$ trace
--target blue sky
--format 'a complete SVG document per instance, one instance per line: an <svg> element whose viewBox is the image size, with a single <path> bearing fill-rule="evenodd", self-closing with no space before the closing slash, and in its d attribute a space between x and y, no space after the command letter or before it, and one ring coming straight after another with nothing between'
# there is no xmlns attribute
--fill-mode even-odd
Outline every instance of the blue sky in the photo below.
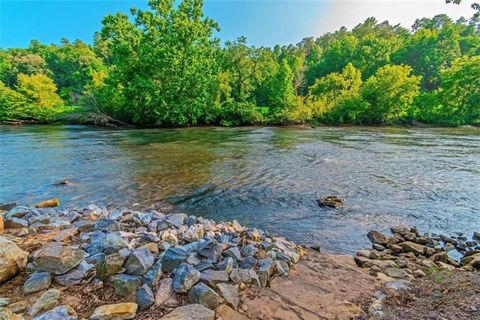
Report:
<svg viewBox="0 0 480 320"><path fill-rule="evenodd" d="M387 19L393 23L400 23L409 28L417 17L430 16L440 13L446 13L456 18L460 16L471 16L469 5L472 1L466 1L460 6L446 5L443 0L343 0L339 1L327 0L235 0L205 0L205 13L218 22L222 30L219 35L222 41L234 39L242 35L247 36L249 43L259 46L272 46L276 44L296 43L306 36L317 36L325 32L333 31L342 26L352 27L372 15L383 21ZM32 38L45 43L58 43L60 38L64 37L70 40L79 39L91 43L95 32L101 28L101 18L107 14L115 12L129 12L130 7L146 8L147 1L117 0L60 0L52 1L0 0L0 48L26 47Z"/></svg>

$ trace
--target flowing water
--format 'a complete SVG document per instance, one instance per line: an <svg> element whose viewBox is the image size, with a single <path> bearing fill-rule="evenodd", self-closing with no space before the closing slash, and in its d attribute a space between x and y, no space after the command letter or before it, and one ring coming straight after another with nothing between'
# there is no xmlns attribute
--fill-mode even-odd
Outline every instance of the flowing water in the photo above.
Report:
<svg viewBox="0 0 480 320"><path fill-rule="evenodd" d="M110 130L79 126L28 126L20 127L0 126L0 202L31 203L53 197L59 197L64 206L71 207L93 203L119 206L156 207L166 211L183 212L218 219L236 219L241 223L262 228L305 244L318 243L330 251L349 252L365 244L365 233L372 228L383 230L395 224L417 225L421 230L451 233L461 231L471 235L472 231L480 229L480 128L449 129L365 128L350 127L346 128L207 128ZM324 195L338 195L345 199L345 206L340 210L318 207L315 200ZM72 185L57 185L62 180L70 180Z"/></svg>

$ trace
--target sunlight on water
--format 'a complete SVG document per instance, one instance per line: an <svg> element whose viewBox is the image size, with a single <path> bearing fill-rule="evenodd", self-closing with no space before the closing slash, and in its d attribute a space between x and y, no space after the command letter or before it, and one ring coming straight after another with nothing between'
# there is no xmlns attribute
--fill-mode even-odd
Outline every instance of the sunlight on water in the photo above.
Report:
<svg viewBox="0 0 480 320"><path fill-rule="evenodd" d="M359 128L203 128L124 130L108 130L77 126L41 126L11 127L1 126L0 131L0 202L31 203L58 195L65 206L77 206L94 202L98 204L136 205L140 208L159 207L166 211L179 211L219 219L236 219L251 226L258 226L302 243L321 242L326 249L349 252L365 242L364 234L371 228L385 229L394 224L411 224L430 231L470 232L480 227L480 130L475 128L455 129ZM318 208L315 201L318 197L332 194L345 198L345 207L340 210ZM71 180L71 186L58 186L56 181Z"/></svg>

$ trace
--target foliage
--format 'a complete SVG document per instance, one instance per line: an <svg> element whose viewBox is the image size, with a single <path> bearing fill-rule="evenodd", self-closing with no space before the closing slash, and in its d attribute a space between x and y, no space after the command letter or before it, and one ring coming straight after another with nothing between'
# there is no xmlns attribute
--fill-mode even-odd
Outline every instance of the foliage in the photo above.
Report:
<svg viewBox="0 0 480 320"><path fill-rule="evenodd" d="M428 18L417 19L411 29L369 18L350 30L343 28L316 38L306 38L296 45L276 46L272 48L250 46L244 36L228 42L222 47L214 35L219 26L203 14L203 0L150 0L147 11L132 9L130 15L117 13L104 17L102 30L95 35L93 47L77 40L72 43L63 38L59 45L46 45L32 39L29 48L0 50L1 116L34 119L52 119L62 108L62 100L71 105L82 105L80 110L99 111L123 122L139 125L190 125L211 123L225 125L318 123L375 125L423 122L445 125L480 124L479 100L480 18L480 5L473 5L473 17L454 20L443 14Z"/></svg>

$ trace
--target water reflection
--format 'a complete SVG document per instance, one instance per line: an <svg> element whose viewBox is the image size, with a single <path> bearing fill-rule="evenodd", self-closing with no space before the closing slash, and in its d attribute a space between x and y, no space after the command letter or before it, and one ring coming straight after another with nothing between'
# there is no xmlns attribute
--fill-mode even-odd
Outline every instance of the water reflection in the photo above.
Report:
<svg viewBox="0 0 480 320"><path fill-rule="evenodd" d="M386 228L393 224L409 223L435 231L472 231L480 227L480 129L339 128L199 128L131 130L111 130L74 126L35 126L31 127L0 127L0 202L34 202L58 195L67 206L83 205L92 202L143 207L159 207L166 211L180 211L220 219L234 219L278 233L300 242L322 242L327 249L349 252L365 242L364 235L369 228ZM335 194L346 198L346 206L342 210L320 209L314 199L327 194ZM73 186L54 185L59 180L72 180Z"/></svg>

